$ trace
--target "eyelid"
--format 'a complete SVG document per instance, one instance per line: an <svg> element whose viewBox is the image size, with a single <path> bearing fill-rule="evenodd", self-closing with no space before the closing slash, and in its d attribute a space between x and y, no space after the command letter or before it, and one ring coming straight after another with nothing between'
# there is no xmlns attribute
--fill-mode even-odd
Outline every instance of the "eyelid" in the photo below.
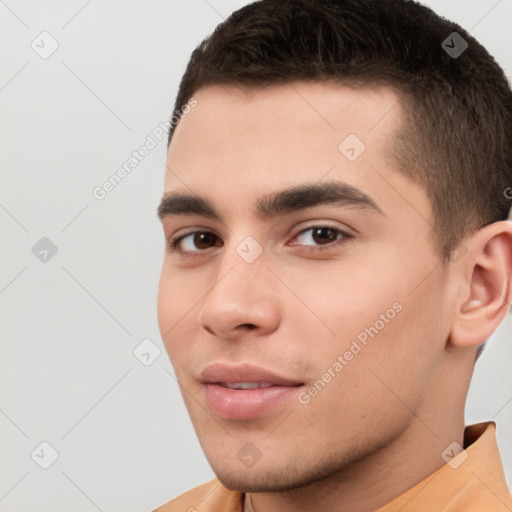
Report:
<svg viewBox="0 0 512 512"><path fill-rule="evenodd" d="M303 227L301 224L297 231L293 237L294 238L306 231L313 228L329 228L340 232L348 237L354 237L356 233L355 230L345 225L340 226L340 225L327 220L318 220L320 221L307 222Z"/></svg>
<svg viewBox="0 0 512 512"><path fill-rule="evenodd" d="M210 228L197 226L193 226L195 227L188 228L185 232L171 235L167 241L167 245L168 249L172 252L176 252L184 256L193 255L200 255L206 252L206 250L189 251L185 251L181 249L177 246L183 239L190 235L194 234L203 233L212 234L221 240L223 239L214 231Z"/></svg>
<svg viewBox="0 0 512 512"><path fill-rule="evenodd" d="M348 231L339 227L330 225L329 223L322 223L320 222L303 228L296 233L292 240L296 239L304 233L312 229L324 228L331 229L337 233L336 239L322 245L312 245L292 243L288 242L287 244L312 254L320 254L324 251L334 251L339 249L340 245L345 244L356 237ZM337 236L341 235L341 237Z"/></svg>

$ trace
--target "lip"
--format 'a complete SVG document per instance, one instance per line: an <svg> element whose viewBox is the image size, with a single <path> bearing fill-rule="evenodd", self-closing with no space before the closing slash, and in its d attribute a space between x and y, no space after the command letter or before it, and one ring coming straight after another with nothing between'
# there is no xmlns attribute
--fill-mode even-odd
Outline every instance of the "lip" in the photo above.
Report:
<svg viewBox="0 0 512 512"><path fill-rule="evenodd" d="M263 383L268 382L275 385L288 386L294 386L303 384L302 382L290 378L284 377L270 370L251 364L247 363L235 365L229 365L222 363L212 363L203 370L200 375L200 379L205 383L212 383L214 384L222 382L228 383L245 382L254 382Z"/></svg>
<svg viewBox="0 0 512 512"><path fill-rule="evenodd" d="M221 417L227 419L241 420L254 419L262 416L286 400L295 397L303 383L297 380L282 376L268 369L250 364L229 365L221 363L213 363L205 368L200 375L200 379L203 383L206 401L211 410ZM232 384L242 382L260 383L267 385L272 383L271 387L248 389L229 389L221 384Z"/></svg>

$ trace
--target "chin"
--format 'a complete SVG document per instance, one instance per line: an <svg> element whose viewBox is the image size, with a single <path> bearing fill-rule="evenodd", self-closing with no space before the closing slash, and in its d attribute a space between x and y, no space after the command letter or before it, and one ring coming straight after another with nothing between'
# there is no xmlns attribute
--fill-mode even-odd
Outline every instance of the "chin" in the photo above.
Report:
<svg viewBox="0 0 512 512"><path fill-rule="evenodd" d="M347 466L347 461L336 459L322 460L319 464L295 460L284 465L279 461L268 461L264 464L258 463L253 468L245 468L241 464L226 468L220 468L212 465L213 470L220 481L225 487L233 491L257 493L270 492L283 492L307 486L330 477L341 471Z"/></svg>
<svg viewBox="0 0 512 512"><path fill-rule="evenodd" d="M303 480L297 474L297 478L293 478L290 474L283 473L279 470L270 472L264 472L260 471L256 473L242 475L234 471L230 473L228 472L224 474L216 473L218 478L225 487L230 490L240 492L251 493L280 492L292 490L312 483L309 479Z"/></svg>
<svg viewBox="0 0 512 512"><path fill-rule="evenodd" d="M337 452L327 450L326 447L311 447L304 453L278 457L275 451L270 458L264 456L251 467L247 467L238 459L227 460L226 457L212 457L208 459L213 470L222 484L228 489L239 492L252 492L256 493L271 492L282 492L305 487L330 478L343 479L348 471L366 458L386 447L397 437L397 433L393 432L378 438L339 448Z"/></svg>

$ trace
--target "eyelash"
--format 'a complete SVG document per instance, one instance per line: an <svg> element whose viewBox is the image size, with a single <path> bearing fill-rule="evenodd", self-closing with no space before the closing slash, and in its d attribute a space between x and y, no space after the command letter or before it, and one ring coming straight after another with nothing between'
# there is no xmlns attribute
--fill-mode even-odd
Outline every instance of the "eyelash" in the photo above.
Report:
<svg viewBox="0 0 512 512"><path fill-rule="evenodd" d="M333 249L333 247L346 242L353 238L353 236L337 228L327 225L314 225L300 231L293 239L308 231L321 228L326 228L336 232L336 235L342 235L342 238L337 239L324 245L316 246L301 246L309 253L315 253ZM173 253L177 253L182 257L186 258L193 257L200 257L208 249L195 251L184 251L178 247L181 241L181 240L191 235L201 234L212 234L216 236L215 234L209 231L200 230L196 230L174 238L170 239L167 245L170 252Z"/></svg>

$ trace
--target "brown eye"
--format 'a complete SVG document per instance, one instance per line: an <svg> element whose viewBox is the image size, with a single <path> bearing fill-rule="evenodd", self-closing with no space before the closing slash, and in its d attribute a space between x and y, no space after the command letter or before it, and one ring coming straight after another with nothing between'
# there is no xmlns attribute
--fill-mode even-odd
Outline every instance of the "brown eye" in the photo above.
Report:
<svg viewBox="0 0 512 512"><path fill-rule="evenodd" d="M339 229L328 226L312 226L302 231L295 237L300 243L292 245L300 245L309 246L313 251L316 246L326 246L337 240L351 238L351 236ZM313 242L312 244L307 242Z"/></svg>
<svg viewBox="0 0 512 512"><path fill-rule="evenodd" d="M322 244L322 242L330 242L336 240L337 238L338 231L332 228L324 227L317 228L313 228L312 239L316 242Z"/></svg>
<svg viewBox="0 0 512 512"><path fill-rule="evenodd" d="M193 253L199 253L213 246L220 245L215 242L220 240L214 233L199 231L195 231L181 236L176 239L170 241L169 246L170 250L179 252L184 254Z"/></svg>
<svg viewBox="0 0 512 512"><path fill-rule="evenodd" d="M216 237L213 233L205 232L196 232L198 233L193 233L192 244L201 249L207 248L212 246L214 241L215 241Z"/></svg>

